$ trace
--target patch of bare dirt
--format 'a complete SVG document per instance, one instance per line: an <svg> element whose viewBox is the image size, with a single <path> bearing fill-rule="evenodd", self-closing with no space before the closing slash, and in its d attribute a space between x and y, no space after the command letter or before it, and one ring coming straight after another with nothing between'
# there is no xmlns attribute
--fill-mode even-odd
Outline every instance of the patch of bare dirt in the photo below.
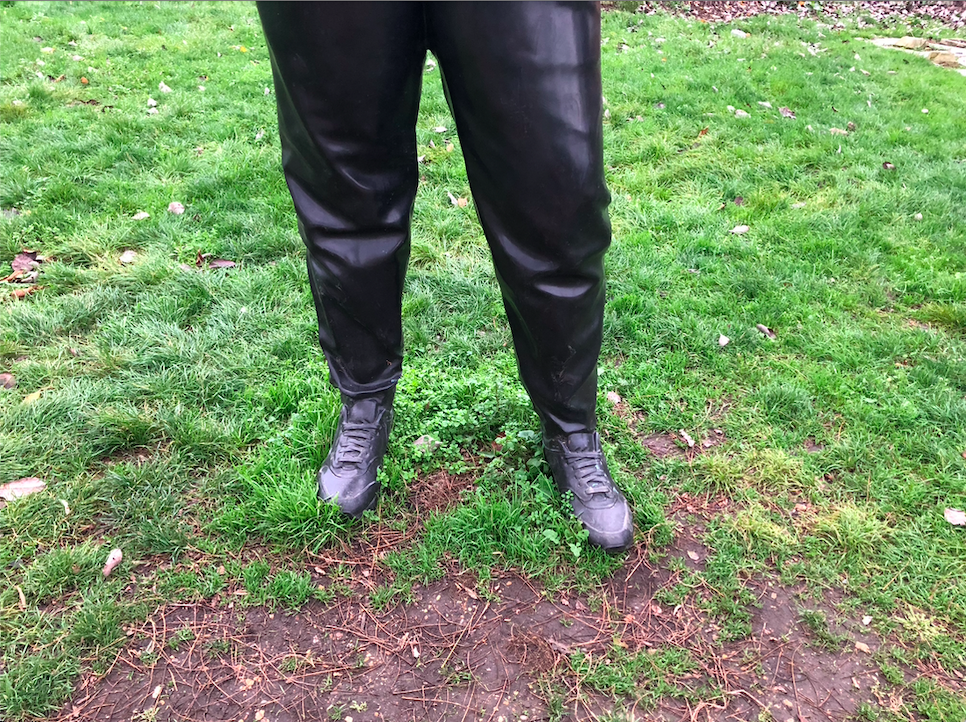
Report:
<svg viewBox="0 0 966 722"><path fill-rule="evenodd" d="M357 592L326 607L313 601L295 614L258 608L234 608L228 596L219 604L169 605L129 630L130 641L106 675L87 674L57 720L258 720L266 722L305 720L548 720L547 683L553 683L565 698L563 720L590 720L614 705L591 689L570 665L577 652L587 663L605 670L615 645L629 653L651 654L671 647L687 650L695 668L667 679L682 695L658 698L634 714L653 720L758 719L765 710L776 720L826 721L847 719L862 701L874 701L889 688L871 657L883 643L869 627L848 619L832 622L829 630L843 641L838 649L823 648L801 621L801 609L816 607L801 590L758 579L749 639L726 642L718 620L703 611L718 592L699 579L689 578L690 593L676 604L664 604L660 592L674 589L684 577L664 564L654 567L646 548L633 549L614 577L589 597L565 591L551 594L515 573L496 578L484 595L466 573L414 590L413 602L379 613L368 604L365 570L354 566L352 583ZM685 527L667 553L703 564L707 552L693 527ZM687 499L692 507L713 509L718 499Z"/></svg>
<svg viewBox="0 0 966 722"><path fill-rule="evenodd" d="M805 441L804 447L807 453L819 453L824 451L825 447L817 442L814 438L810 437Z"/></svg>
<svg viewBox="0 0 966 722"><path fill-rule="evenodd" d="M474 472L466 472L454 475L442 469L425 476L421 476L409 487L410 501L418 513L423 514L440 511L444 511L460 503L464 491L473 487L473 479L478 475Z"/></svg>
<svg viewBox="0 0 966 722"><path fill-rule="evenodd" d="M922 1L904 2L875 1L855 2L789 3L791 2L767 1L723 2L644 2L639 7L639 11L649 14L662 10L672 14L693 17L703 22L730 22L762 14L773 15L795 14L800 17L813 17L824 16L826 20L838 20L848 16L857 17L860 27L867 25L867 21L887 24L908 23L924 17L954 29L966 27L966 2L926 2Z"/></svg>
<svg viewBox="0 0 966 722"><path fill-rule="evenodd" d="M691 459L703 452L720 445L726 441L724 433L719 429L714 429L703 438L696 438L684 430L673 432L653 433L644 435L638 434L638 441L658 459L673 458Z"/></svg>

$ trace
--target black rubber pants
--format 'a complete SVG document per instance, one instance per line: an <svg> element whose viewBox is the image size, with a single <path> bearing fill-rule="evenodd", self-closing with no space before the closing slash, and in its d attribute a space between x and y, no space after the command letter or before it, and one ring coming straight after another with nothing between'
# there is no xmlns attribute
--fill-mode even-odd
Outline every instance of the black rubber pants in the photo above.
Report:
<svg viewBox="0 0 966 722"><path fill-rule="evenodd" d="M351 398L389 389L400 378L402 357L401 298L410 247L410 223L418 179L415 127L427 48L436 56L461 143L475 205L494 260L515 345L520 373L548 436L595 429L596 371L601 342L604 297L603 256L611 241L602 153L599 7L595 3L513 2L269 2L257 4L271 54L278 107L283 166L308 254L309 279L319 319L319 335L334 384Z"/></svg>

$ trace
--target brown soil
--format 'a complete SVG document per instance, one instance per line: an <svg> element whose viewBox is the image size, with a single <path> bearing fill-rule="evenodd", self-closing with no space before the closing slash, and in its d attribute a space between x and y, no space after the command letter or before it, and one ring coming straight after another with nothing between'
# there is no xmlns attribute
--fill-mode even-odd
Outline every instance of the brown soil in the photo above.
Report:
<svg viewBox="0 0 966 722"><path fill-rule="evenodd" d="M815 17L824 16L825 20L836 20L850 16L858 18L860 27L866 25L868 21L889 24L908 23L918 18L927 18L954 29L966 27L966 3L961 0L942 2L916 1L907 2L885 1L799 3L781 2L774 0L751 0L743 2L679 2L645 1L639 7L641 12L652 14L659 9L673 14L696 18L703 22L722 23L740 20L761 14L774 15L794 14L800 17ZM619 3L604 3L605 9Z"/></svg>
<svg viewBox="0 0 966 722"><path fill-rule="evenodd" d="M621 570L591 598L567 592L549 593L518 575L506 573L481 592L471 574L453 572L442 581L414 590L414 601L380 614L369 605L364 591L371 585L364 565L354 566L353 595L326 606L312 602L296 613L233 606L228 594L217 604L169 605L129 631L130 641L105 676L86 675L57 720L262 720L272 722L303 720L548 720L548 690L553 686L562 697L565 720L591 720L614 705L587 687L569 665L577 651L600 664L615 644L631 653L652 653L671 646L688 650L697 668L667 681L679 688L677 696L651 697L641 688L644 707L633 712L646 720L755 719L767 708L776 720L844 720L863 700L889 704L882 691L890 689L870 656L883 642L858 620L843 620L830 630L845 640L839 650L824 649L800 620L800 609L821 609L836 618L830 603L806 600L801 589L784 588L766 579L756 583L760 607L753 610L752 637L736 642L723 642L718 624L701 610L717 591L699 584L681 603L669 608L654 599L659 590L673 588L682 578L664 558L656 567L643 547L630 552ZM726 498L697 497L680 500L675 517L691 519L668 552L690 568L702 568L708 552L699 537L702 517L722 512Z"/></svg>
<svg viewBox="0 0 966 722"><path fill-rule="evenodd" d="M683 434L670 432L638 435L638 441L650 451L657 459L672 458L692 459L699 454L724 443L726 438L721 430L715 428L704 438L691 437L692 446Z"/></svg>
<svg viewBox="0 0 966 722"><path fill-rule="evenodd" d="M458 504L464 491L473 487L473 480L478 474L471 472L467 472L455 475L441 469L427 476L421 476L409 487L410 503L420 515L432 512L444 511Z"/></svg>

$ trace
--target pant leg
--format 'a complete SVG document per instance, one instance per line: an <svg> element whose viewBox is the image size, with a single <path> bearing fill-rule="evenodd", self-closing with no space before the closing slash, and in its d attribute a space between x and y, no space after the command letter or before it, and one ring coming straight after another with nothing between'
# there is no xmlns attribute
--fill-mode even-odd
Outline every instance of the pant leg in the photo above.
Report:
<svg viewBox="0 0 966 722"><path fill-rule="evenodd" d="M461 142L476 207L494 259L515 344L521 377L549 435L595 429L597 365L601 345L604 298L603 256L610 243L609 199L603 172L599 8L596 3L520 2L427 3L428 43L437 57Z"/></svg>
<svg viewBox="0 0 966 722"><path fill-rule="evenodd" d="M350 397L391 389L402 372L401 292L410 249L410 224L418 177L415 130L425 53L425 26L421 4L409 2L259 2L258 9L269 48L277 98L283 168L297 214L300 233L306 245L309 279L318 317L320 342L327 358L332 382Z"/></svg>

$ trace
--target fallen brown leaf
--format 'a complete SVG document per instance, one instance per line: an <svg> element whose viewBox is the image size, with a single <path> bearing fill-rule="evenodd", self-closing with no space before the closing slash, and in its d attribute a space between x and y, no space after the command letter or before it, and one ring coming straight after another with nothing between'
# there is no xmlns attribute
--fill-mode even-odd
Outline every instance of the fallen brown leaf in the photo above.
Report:
<svg viewBox="0 0 966 722"><path fill-rule="evenodd" d="M789 119L796 119L796 114L787 107L779 107L779 111L782 116Z"/></svg>
<svg viewBox="0 0 966 722"><path fill-rule="evenodd" d="M20 288L14 289L11 293L12 296L18 299L22 299L44 287L35 285L25 288Z"/></svg>
<svg viewBox="0 0 966 722"><path fill-rule="evenodd" d="M41 391L37 391L31 393L24 397L23 402L25 404L30 404L40 399L42 393Z"/></svg>
<svg viewBox="0 0 966 722"><path fill-rule="evenodd" d="M694 448L696 442L684 429L680 429L679 433L682 439L685 441L689 448Z"/></svg>
<svg viewBox="0 0 966 722"><path fill-rule="evenodd" d="M0 373L0 385L5 389L12 389L16 387L17 383L16 379L12 374L8 373Z"/></svg>
<svg viewBox="0 0 966 722"><path fill-rule="evenodd" d="M0 499L9 501L42 491L46 486L44 481L36 477L26 477L0 485Z"/></svg>
<svg viewBox="0 0 966 722"><path fill-rule="evenodd" d="M103 577L108 577L117 566L121 563L123 556L121 549L115 547L109 554L102 570Z"/></svg>
<svg viewBox="0 0 966 722"><path fill-rule="evenodd" d="M13 271L18 272L26 272L36 268L47 259L36 251L29 250L25 250L16 255L11 264Z"/></svg>
<svg viewBox="0 0 966 722"><path fill-rule="evenodd" d="M223 259L213 259L208 263L208 267L213 269L224 268L232 268L236 266L236 264L234 261Z"/></svg>
<svg viewBox="0 0 966 722"><path fill-rule="evenodd" d="M756 329L771 340L776 340L777 338L776 334L772 330L766 326L762 324L757 324Z"/></svg>
<svg viewBox="0 0 966 722"><path fill-rule="evenodd" d="M965 511L953 508L946 508L944 511L944 517L946 521L955 526L966 526L966 513Z"/></svg>
<svg viewBox="0 0 966 722"><path fill-rule="evenodd" d="M882 167L886 170L895 170L895 165L890 162L883 162Z"/></svg>

